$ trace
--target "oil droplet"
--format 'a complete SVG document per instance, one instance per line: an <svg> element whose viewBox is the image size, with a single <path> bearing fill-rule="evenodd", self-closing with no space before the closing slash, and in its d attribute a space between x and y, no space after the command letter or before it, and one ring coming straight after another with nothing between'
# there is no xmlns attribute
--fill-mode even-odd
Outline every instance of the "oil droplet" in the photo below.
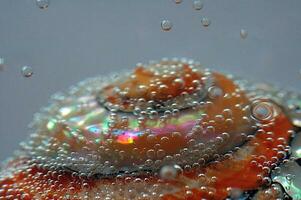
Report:
<svg viewBox="0 0 301 200"><path fill-rule="evenodd" d="M242 39L246 39L248 35L248 34L247 30L243 29L241 29L240 32L240 36Z"/></svg>
<svg viewBox="0 0 301 200"><path fill-rule="evenodd" d="M47 9L49 6L50 1L48 0L36 0L36 2L37 6L41 9Z"/></svg>
<svg viewBox="0 0 301 200"><path fill-rule="evenodd" d="M27 78L32 76L33 75L33 71L32 67L28 66L23 66L22 69L22 75Z"/></svg>
<svg viewBox="0 0 301 200"><path fill-rule="evenodd" d="M171 30L172 26L173 26L171 22L168 20L163 20L161 23L161 27L163 31L167 31Z"/></svg>
<svg viewBox="0 0 301 200"><path fill-rule="evenodd" d="M204 27L208 27L211 23L211 20L209 18L205 17L203 17L201 21L201 22Z"/></svg>
<svg viewBox="0 0 301 200"><path fill-rule="evenodd" d="M175 3L178 4L182 3L182 0L174 0Z"/></svg>
<svg viewBox="0 0 301 200"><path fill-rule="evenodd" d="M4 58L0 58L0 70L1 72L4 68L4 64L5 66L4 62Z"/></svg>
<svg viewBox="0 0 301 200"><path fill-rule="evenodd" d="M204 5L202 1L200 0L194 0L193 3L193 8L196 10L201 10L202 9Z"/></svg>

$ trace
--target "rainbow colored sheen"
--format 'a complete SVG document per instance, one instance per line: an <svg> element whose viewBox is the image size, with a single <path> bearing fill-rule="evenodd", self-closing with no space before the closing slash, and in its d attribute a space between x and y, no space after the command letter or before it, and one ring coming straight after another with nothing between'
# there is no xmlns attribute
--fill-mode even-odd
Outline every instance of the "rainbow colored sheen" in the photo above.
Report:
<svg viewBox="0 0 301 200"><path fill-rule="evenodd" d="M166 122L162 123L159 119L150 119L146 120L144 128L139 127L138 119L130 114L128 116L129 119L128 124L128 129L125 130L121 129L110 129L109 125L110 123L110 118L106 115L107 111L104 109L97 109L90 113L85 115L81 115L72 117L72 113L78 113L74 106L72 107L65 107L60 109L61 116L65 116L67 115L71 116L67 121L63 122L66 126L64 126L63 134L67 137L75 137L80 140L84 140L86 138L93 139L97 143L102 142L105 135L113 134L111 135L117 135L116 142L122 144L131 144L138 140L139 140L139 136L143 135L145 129L149 129L154 135L162 135L177 131L188 133L195 125L195 121L201 117L204 112L202 110L198 110L190 111L182 113L179 117L175 117L170 119ZM46 126L49 131L55 130L60 122L57 119L53 118L48 121Z"/></svg>
<svg viewBox="0 0 301 200"><path fill-rule="evenodd" d="M143 135L143 132L139 131L129 131L119 130L115 130L114 129L113 134L117 136L117 142L121 144L130 144L134 143L134 141L138 139L139 136Z"/></svg>

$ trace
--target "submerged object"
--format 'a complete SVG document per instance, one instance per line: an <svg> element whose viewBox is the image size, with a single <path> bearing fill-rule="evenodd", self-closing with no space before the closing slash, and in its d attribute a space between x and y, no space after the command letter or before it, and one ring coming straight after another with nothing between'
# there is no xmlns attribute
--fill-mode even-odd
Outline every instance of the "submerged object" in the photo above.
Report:
<svg viewBox="0 0 301 200"><path fill-rule="evenodd" d="M0 176L0 199L186 199L272 199L299 198L301 191L298 160L298 151L301 147L296 139L300 138L297 132L301 126L301 96L293 92L280 90L265 84L256 84L225 74L202 68L198 62L185 59L162 59L161 61L137 66L133 72L110 77L99 77L88 79L71 88L66 94L58 93L53 96L50 105L37 114L30 125L32 133L13 157L4 163ZM282 169L288 162L296 163L288 170ZM284 179L288 174L290 181Z"/></svg>

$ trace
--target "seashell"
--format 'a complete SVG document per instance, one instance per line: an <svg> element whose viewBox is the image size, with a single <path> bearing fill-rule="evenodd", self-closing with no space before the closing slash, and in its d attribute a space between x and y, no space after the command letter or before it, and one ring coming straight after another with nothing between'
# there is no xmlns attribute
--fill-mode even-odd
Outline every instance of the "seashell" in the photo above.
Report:
<svg viewBox="0 0 301 200"><path fill-rule="evenodd" d="M133 72L120 73L116 76L90 78L69 89L65 94L59 93L52 96L50 105L37 114L30 125L32 133L27 141L23 142L13 158L4 163L0 176L0 199L18 198L25 199L203 199L221 199L246 197L250 198L255 195L252 191L260 189L256 196L261 197L265 190L274 192L275 187L268 189L273 180L283 186L284 182L270 176L271 171L281 164L291 154L290 143L295 131L299 129L301 119L298 107L300 95L263 84L250 83L242 79L200 67L199 63L191 60L174 58L137 66ZM296 193L289 190L284 191L296 198ZM300 145L293 141L293 152Z"/></svg>

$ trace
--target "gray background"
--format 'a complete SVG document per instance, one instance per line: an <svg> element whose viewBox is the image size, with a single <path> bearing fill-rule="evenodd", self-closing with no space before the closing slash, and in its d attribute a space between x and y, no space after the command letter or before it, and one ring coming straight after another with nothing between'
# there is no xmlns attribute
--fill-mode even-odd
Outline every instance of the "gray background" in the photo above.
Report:
<svg viewBox="0 0 301 200"><path fill-rule="evenodd" d="M192 0L184 0L178 6L171 0L52 0L48 10L42 10L37 7L34 0L0 0L0 57L5 58L7 66L0 74L0 161L9 156L18 145L28 134L27 124L31 121L33 114L38 111L40 107L47 104L49 96L57 91L65 89L69 86L87 77L98 75L103 75L123 69L132 68L138 62L145 62L151 59L176 56L192 58L199 61L206 66L230 72L253 80L272 82L284 87L290 87L301 90L301 76L299 72L301 65L301 0L210 0L204 1L204 8L200 11L192 10ZM30 78L21 77L21 65L31 65L34 69L34 75ZM163 32L160 28L160 21L167 18L173 22L173 29L169 32ZM211 18L212 24L207 29L201 26L202 15ZM241 28L248 29L249 35L246 40L241 40L239 34Z"/></svg>

